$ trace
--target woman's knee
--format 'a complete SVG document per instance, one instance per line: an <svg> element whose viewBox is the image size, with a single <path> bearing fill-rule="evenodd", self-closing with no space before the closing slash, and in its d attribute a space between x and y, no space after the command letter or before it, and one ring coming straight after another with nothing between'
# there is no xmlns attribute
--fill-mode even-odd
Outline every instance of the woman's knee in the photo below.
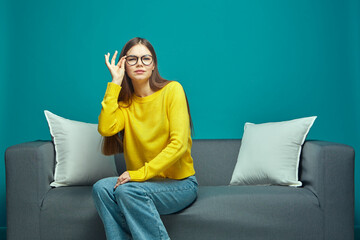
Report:
<svg viewBox="0 0 360 240"><path fill-rule="evenodd" d="M94 193L98 193L100 194L107 191L115 186L117 178L118 177L107 177L109 178L104 178L99 180L95 183L93 184L92 191Z"/></svg>
<svg viewBox="0 0 360 240"><path fill-rule="evenodd" d="M140 183L134 182L128 182L118 186L114 191L114 195L115 195L117 199L122 200L128 200L134 197L141 195L145 195L145 194L144 190L140 187L137 185Z"/></svg>

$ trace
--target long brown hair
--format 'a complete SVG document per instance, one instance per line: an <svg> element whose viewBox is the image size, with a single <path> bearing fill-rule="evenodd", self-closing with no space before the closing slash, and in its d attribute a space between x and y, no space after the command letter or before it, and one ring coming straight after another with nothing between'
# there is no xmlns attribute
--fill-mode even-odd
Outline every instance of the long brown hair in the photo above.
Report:
<svg viewBox="0 0 360 240"><path fill-rule="evenodd" d="M170 80L167 80L161 77L158 68L157 59L155 51L153 47L149 41L143 38L137 37L129 40L124 46L120 54L118 61L136 44L141 44L147 47L151 53L155 67L149 79L150 88L154 91L158 91L170 82ZM112 155L123 152L123 141L125 128L123 130L116 134L112 136L107 137L103 136L102 141L102 153L105 155ZM121 85L121 90L118 98L118 102L122 101L128 105L123 107L129 107L132 102L132 95L134 94L134 90L132 82L130 78L125 71L124 78ZM190 109L187 97L185 92L190 122L191 135L192 137L194 131L190 111Z"/></svg>

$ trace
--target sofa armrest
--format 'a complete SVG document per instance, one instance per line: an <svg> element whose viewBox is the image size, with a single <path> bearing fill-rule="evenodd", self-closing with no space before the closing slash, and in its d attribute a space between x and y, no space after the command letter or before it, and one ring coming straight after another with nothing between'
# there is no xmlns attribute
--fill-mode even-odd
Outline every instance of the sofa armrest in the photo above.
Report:
<svg viewBox="0 0 360 240"><path fill-rule="evenodd" d="M38 239L40 235L39 232L39 218L41 205L45 195L51 188L50 184L53 180L54 169L55 165L55 149L52 141L39 140L18 144L7 148L5 154L6 182L7 232L8 239Z"/></svg>
<svg viewBox="0 0 360 240"><path fill-rule="evenodd" d="M354 213L354 167L355 153L353 148L348 145L330 142L314 140L311 140L304 143L301 155L301 165L300 178L304 187L312 191L318 198L320 206L324 213L324 239L353 239Z"/></svg>

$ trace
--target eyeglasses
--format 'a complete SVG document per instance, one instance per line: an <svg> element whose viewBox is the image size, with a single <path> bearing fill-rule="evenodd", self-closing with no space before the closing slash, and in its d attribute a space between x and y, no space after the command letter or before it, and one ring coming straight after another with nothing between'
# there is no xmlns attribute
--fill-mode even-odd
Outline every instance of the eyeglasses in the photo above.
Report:
<svg viewBox="0 0 360 240"><path fill-rule="evenodd" d="M134 55L130 55L126 57L126 61L129 65L133 66L133 65L137 64L138 60L139 57ZM141 58L142 63L145 65L150 65L152 62L152 56L150 55L143 55Z"/></svg>

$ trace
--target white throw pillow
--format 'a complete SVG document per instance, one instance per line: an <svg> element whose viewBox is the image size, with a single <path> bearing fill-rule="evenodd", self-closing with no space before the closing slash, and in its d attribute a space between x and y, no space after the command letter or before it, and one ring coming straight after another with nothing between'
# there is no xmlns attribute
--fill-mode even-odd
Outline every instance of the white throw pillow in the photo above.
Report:
<svg viewBox="0 0 360 240"><path fill-rule="evenodd" d="M106 156L101 153L101 142L102 136L98 133L97 124L93 124L70 120L63 118L45 110L44 112L49 126L51 135L55 146L56 158L56 163L54 176L54 180L49 186L57 187L77 185L92 185L98 180L107 177L114 176L118 176L114 156Z"/></svg>
<svg viewBox="0 0 360 240"><path fill-rule="evenodd" d="M298 180L298 172L301 150L306 137L317 116L302 118L287 121L257 124L246 122L244 128L244 132L236 165L231 178L230 185L285 185L295 187L302 186L302 182Z"/></svg>

